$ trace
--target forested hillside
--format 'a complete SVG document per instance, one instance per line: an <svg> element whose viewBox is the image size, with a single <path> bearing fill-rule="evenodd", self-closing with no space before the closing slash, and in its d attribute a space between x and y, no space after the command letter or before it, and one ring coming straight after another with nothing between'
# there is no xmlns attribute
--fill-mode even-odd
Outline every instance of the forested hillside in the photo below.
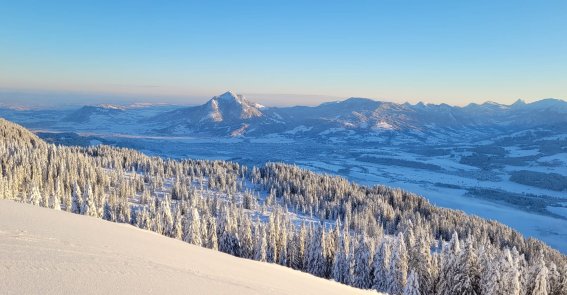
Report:
<svg viewBox="0 0 567 295"><path fill-rule="evenodd" d="M193 244L217 250L240 257L279 264L364 289L374 289L394 294L567 294L567 260L563 255L534 239L527 239L507 226L452 210L435 207L422 197L403 191L382 186L367 187L358 185L339 177L316 174L293 166L273 163L260 167L248 167L221 161L177 161L147 156L132 150L101 146L86 148L57 146L46 143L22 127L0 118L0 197L123 223L127 223Z"/></svg>

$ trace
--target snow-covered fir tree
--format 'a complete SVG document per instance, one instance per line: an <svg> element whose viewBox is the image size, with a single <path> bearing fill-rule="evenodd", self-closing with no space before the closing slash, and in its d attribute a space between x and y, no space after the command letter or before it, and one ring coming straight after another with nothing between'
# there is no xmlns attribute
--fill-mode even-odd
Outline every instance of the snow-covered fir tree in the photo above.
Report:
<svg viewBox="0 0 567 295"><path fill-rule="evenodd" d="M184 231L184 241L198 246L202 246L201 233L201 228L200 217L197 208L192 208L186 216Z"/></svg>
<svg viewBox="0 0 567 295"><path fill-rule="evenodd" d="M267 261L267 236L265 228L265 226L261 225L262 224L257 223L256 228L256 243L255 248L254 259L258 261L265 262Z"/></svg>
<svg viewBox="0 0 567 295"><path fill-rule="evenodd" d="M375 255L373 261L374 266L373 287L375 289L382 292L387 292L389 288L390 267L391 257L391 245L389 241L384 240L380 244L378 248L375 252Z"/></svg>
<svg viewBox="0 0 567 295"><path fill-rule="evenodd" d="M372 285L371 267L372 261L371 262L372 254L370 248L369 242L365 235L360 235L355 247L354 254L354 265L351 284L355 287L363 289L370 289Z"/></svg>
<svg viewBox="0 0 567 295"><path fill-rule="evenodd" d="M407 250L404 239L403 233L399 233L395 238L393 250L390 263L390 269L388 279L388 283L389 287L388 290L390 294L402 294L404 286L406 285L408 272L408 257Z"/></svg>
<svg viewBox="0 0 567 295"><path fill-rule="evenodd" d="M342 232L340 229L340 221L337 219L335 228L336 244L336 249L332 269L332 276L335 281L343 283L348 285L350 278L350 268L349 261L348 257L350 253L349 249L348 236L347 232L343 230Z"/></svg>
<svg viewBox="0 0 567 295"><path fill-rule="evenodd" d="M407 279L407 283L404 288L403 291L403 295L421 295L419 283L418 277L414 270L412 269L409 274Z"/></svg>

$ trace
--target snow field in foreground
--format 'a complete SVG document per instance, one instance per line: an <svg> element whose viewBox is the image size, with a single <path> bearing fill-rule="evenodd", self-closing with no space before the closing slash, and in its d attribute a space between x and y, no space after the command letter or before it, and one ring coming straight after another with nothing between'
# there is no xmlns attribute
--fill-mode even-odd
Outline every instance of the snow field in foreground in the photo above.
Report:
<svg viewBox="0 0 567 295"><path fill-rule="evenodd" d="M356 289L277 265L242 259L207 249L198 247L124 224L111 223L103 220L0 199L0 289L2 294L103 294L230 294L378 294L374 292Z"/></svg>

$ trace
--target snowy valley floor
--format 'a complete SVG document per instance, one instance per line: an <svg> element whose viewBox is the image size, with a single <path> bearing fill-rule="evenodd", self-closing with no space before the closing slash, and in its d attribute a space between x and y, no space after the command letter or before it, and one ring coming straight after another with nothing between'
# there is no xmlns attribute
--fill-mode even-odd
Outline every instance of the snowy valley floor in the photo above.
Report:
<svg viewBox="0 0 567 295"><path fill-rule="evenodd" d="M198 247L124 224L111 223L103 220L0 199L0 293L5 294L146 294L150 293L157 294L378 294L370 291L363 291L277 265L242 259L225 254Z"/></svg>

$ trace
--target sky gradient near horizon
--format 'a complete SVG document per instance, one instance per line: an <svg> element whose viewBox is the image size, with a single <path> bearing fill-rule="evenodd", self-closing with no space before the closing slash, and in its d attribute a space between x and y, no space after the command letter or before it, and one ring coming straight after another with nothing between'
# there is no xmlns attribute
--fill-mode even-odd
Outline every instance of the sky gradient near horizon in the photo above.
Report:
<svg viewBox="0 0 567 295"><path fill-rule="evenodd" d="M345 97L365 97L400 102L443 102L455 105L488 101L511 103L519 98L529 101L550 97L567 99L567 1L411 1L407 0L315 1L105 1L0 1L0 92L0 99L63 100L95 100L100 97L132 100L177 103L196 103L230 89L247 95L267 105L314 104Z"/></svg>

